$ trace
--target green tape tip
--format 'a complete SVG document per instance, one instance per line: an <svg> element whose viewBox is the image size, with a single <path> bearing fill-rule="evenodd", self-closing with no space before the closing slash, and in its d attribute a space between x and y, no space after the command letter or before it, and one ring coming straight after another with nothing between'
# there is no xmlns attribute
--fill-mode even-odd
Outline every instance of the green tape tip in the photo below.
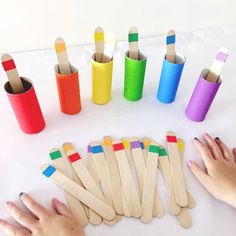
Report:
<svg viewBox="0 0 236 236"><path fill-rule="evenodd" d="M54 160L62 157L62 155L60 151L61 150L57 150L57 151L50 152L50 155L49 153L51 160Z"/></svg>

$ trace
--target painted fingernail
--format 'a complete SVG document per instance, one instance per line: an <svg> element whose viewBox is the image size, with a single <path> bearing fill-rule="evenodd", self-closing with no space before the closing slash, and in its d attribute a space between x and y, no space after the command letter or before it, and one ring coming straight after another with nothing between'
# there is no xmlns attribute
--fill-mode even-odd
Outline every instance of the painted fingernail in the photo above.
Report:
<svg viewBox="0 0 236 236"><path fill-rule="evenodd" d="M215 138L216 141L220 141L220 138L218 137Z"/></svg>
<svg viewBox="0 0 236 236"><path fill-rule="evenodd" d="M196 137L194 137L194 140L200 140Z"/></svg>
<svg viewBox="0 0 236 236"><path fill-rule="evenodd" d="M188 167L191 168L193 164L193 163L190 159L187 163Z"/></svg>
<svg viewBox="0 0 236 236"><path fill-rule="evenodd" d="M22 191L19 195L20 199L22 197L24 193Z"/></svg>

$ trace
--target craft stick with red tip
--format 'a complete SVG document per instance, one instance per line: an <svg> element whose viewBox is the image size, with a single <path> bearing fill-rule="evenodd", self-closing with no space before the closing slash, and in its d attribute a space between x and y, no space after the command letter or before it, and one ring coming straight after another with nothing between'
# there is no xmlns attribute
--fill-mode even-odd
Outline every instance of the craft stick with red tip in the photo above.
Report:
<svg viewBox="0 0 236 236"><path fill-rule="evenodd" d="M169 62L174 63L175 63L175 54L176 56L175 49L175 32L174 30L170 30L168 33L167 37L166 38L166 58Z"/></svg>
<svg viewBox="0 0 236 236"><path fill-rule="evenodd" d="M221 47L223 48L220 48L212 65L210 68L206 78L207 81L213 82L217 82L222 71L225 63L228 57L228 49Z"/></svg>
<svg viewBox="0 0 236 236"><path fill-rule="evenodd" d="M135 27L131 27L133 28L130 28L128 36L129 48L129 53L128 51L129 58L136 60L140 59L139 58L138 39L139 41L138 33L138 29Z"/></svg>
<svg viewBox="0 0 236 236"><path fill-rule="evenodd" d="M102 28L101 27L97 27L95 30L94 34L95 48L95 59L97 62L101 62L103 61L104 47L104 32Z"/></svg>
<svg viewBox="0 0 236 236"><path fill-rule="evenodd" d="M185 181L184 178L183 170L177 143L177 139L174 133L169 131L168 133L167 131L167 144L171 169L173 183L174 187L176 203L180 206L184 207L188 205L188 199Z"/></svg>
<svg viewBox="0 0 236 236"><path fill-rule="evenodd" d="M65 175L56 169L54 166L46 164L46 165L42 166L41 168L42 174L51 179L52 179L55 184L62 189L75 197L104 218L104 219L111 220L115 217L115 211L107 204L99 198L97 197L92 193L86 190L77 184Z"/></svg>
<svg viewBox="0 0 236 236"><path fill-rule="evenodd" d="M14 61L10 55L9 54L5 54L1 56L2 65L6 73L10 84L13 92L15 94L23 93L25 90L21 79L17 71Z"/></svg>
<svg viewBox="0 0 236 236"><path fill-rule="evenodd" d="M63 39L61 38L57 38L55 42L55 48L57 56L58 62L60 73L61 74L71 74L71 69L68 57L65 43Z"/></svg>
<svg viewBox="0 0 236 236"><path fill-rule="evenodd" d="M80 201L73 196L66 192L65 191L65 196L68 204L72 212L77 219L78 219L82 226L86 226L88 223L88 219L82 204ZM62 154L60 150L56 148L50 150L50 157L52 161L52 162L58 170L68 177L70 177L70 175L68 170L66 167L64 159L65 159Z"/></svg>
<svg viewBox="0 0 236 236"><path fill-rule="evenodd" d="M142 213L142 208L138 195L137 189L136 189L130 166L126 156L126 152L125 152L123 143L119 140L115 141L113 141L113 150L114 150L119 169L121 178L122 184L123 193L125 194L125 198L127 201L128 208L131 215L135 217L141 217Z"/></svg>

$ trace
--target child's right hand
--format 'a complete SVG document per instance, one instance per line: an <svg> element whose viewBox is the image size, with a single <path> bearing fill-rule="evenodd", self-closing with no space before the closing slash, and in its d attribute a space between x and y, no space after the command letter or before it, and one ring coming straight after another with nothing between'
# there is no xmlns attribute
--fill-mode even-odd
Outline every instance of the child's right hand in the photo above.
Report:
<svg viewBox="0 0 236 236"><path fill-rule="evenodd" d="M199 152L204 163L206 168L205 170L200 167L197 163L191 160L187 163L192 172L197 178L204 187L216 198L227 203L235 208L236 208L236 161L235 163L236 155L236 148L232 151L218 138L213 139L209 134L204 134L204 137L206 144L195 138L194 141L195 146Z"/></svg>

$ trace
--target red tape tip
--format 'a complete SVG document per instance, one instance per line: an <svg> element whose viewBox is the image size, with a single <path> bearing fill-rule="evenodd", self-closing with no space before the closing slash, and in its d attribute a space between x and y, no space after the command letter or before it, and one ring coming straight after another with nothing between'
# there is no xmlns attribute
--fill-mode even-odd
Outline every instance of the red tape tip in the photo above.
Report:
<svg viewBox="0 0 236 236"><path fill-rule="evenodd" d="M13 60L13 59L10 60L2 62L3 67L5 71L8 71L16 68L15 64Z"/></svg>
<svg viewBox="0 0 236 236"><path fill-rule="evenodd" d="M177 143L177 140L176 136L166 136L167 140L167 142L176 143Z"/></svg>
<svg viewBox="0 0 236 236"><path fill-rule="evenodd" d="M115 151L124 150L124 146L123 143L116 143L118 144L113 144L113 150Z"/></svg>
<svg viewBox="0 0 236 236"><path fill-rule="evenodd" d="M73 154L68 156L68 160L72 163L81 159L80 155L78 154L80 153L75 153Z"/></svg>

